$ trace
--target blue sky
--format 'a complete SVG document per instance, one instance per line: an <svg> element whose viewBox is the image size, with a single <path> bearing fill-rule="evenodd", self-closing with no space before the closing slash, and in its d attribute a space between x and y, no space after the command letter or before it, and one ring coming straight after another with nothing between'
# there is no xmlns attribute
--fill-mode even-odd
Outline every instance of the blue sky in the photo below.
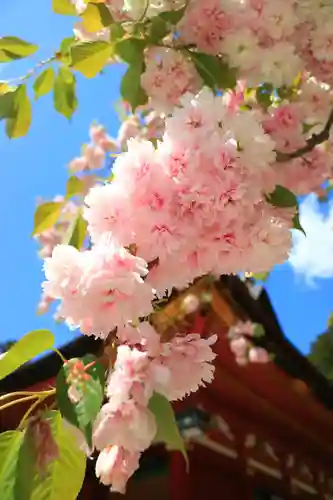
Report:
<svg viewBox="0 0 333 500"><path fill-rule="evenodd" d="M2 215L0 225L3 242L0 248L2 270L0 341L18 338L25 333L36 328L50 328L56 335L57 344L61 345L72 338L73 334L64 326L55 325L51 315L38 317L35 313L40 293L40 284L43 279L42 262L37 255L35 242L30 238L36 197L51 198L55 195L63 193L67 176L66 164L79 153L81 145L88 140L89 125L94 119L107 126L111 135L115 135L118 127L118 120L112 104L117 100L122 69L113 67L105 75L92 80L78 79L79 108L70 124L53 110L51 98L47 96L35 103L32 129L26 138L10 141L5 137L2 126L0 132L0 160L2 191L0 198L0 211ZM308 349L309 343L325 328L328 316L333 308L333 263L327 278L310 282L305 276L310 264L304 261L300 274L294 273L300 266L287 264L278 267L268 280L267 287L282 326L289 338L305 353ZM35 58L34 62L47 57L55 51L63 37L71 35L72 19L54 15L51 10L51 0L1 0L0 36L15 35L41 45L41 49ZM33 64L31 60L0 66L0 80L24 74ZM315 233L312 240L315 253L317 246Z"/></svg>

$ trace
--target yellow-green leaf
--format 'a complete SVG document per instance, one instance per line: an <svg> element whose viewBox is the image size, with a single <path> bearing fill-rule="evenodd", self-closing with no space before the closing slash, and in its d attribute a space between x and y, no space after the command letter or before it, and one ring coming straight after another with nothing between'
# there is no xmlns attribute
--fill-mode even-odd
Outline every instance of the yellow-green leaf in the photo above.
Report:
<svg viewBox="0 0 333 500"><path fill-rule="evenodd" d="M86 239L87 235L87 223L80 213L74 221L72 225L71 225L69 234L67 236L67 244L73 246L79 250L81 250Z"/></svg>
<svg viewBox="0 0 333 500"><path fill-rule="evenodd" d="M43 353L47 350L52 348L54 344L54 335L48 330L35 330L28 333L12 346L0 360L0 379L2 379L28 361Z"/></svg>
<svg viewBox="0 0 333 500"><path fill-rule="evenodd" d="M54 76L54 71L52 67L45 69L36 79L33 86L35 94L35 98L38 99L39 97L44 95L48 93L52 90L54 82L55 74Z"/></svg>
<svg viewBox="0 0 333 500"><path fill-rule="evenodd" d="M15 107L16 89L14 88L13 90L11 89L2 93L0 91L0 120L13 117L14 115Z"/></svg>
<svg viewBox="0 0 333 500"><path fill-rule="evenodd" d="M52 0L52 7L53 11L57 14L64 15L69 15L76 16L77 12L75 7L71 0Z"/></svg>
<svg viewBox="0 0 333 500"><path fill-rule="evenodd" d="M27 437L26 432L14 431L10 431L0 434L0 482L1 500L22 500L23 498L30 499L34 476L34 456L30 441Z"/></svg>
<svg viewBox="0 0 333 500"><path fill-rule="evenodd" d="M70 119L77 108L78 102L76 96L76 78L69 69L65 67L61 67L55 79L54 86L54 106L57 111L68 119Z"/></svg>
<svg viewBox="0 0 333 500"><path fill-rule="evenodd" d="M154 414L157 426L157 433L154 441L161 441L165 443L169 449L181 451L187 463L188 463L188 459L185 447L184 441L181 435L178 427L176 421L173 409L170 402L162 395L155 392L151 398L148 405L151 412Z"/></svg>
<svg viewBox="0 0 333 500"><path fill-rule="evenodd" d="M105 4L99 3L89 3L81 16L82 18L82 23L85 30L90 33L94 33L102 30L110 25L113 21L112 17L108 9Z"/></svg>
<svg viewBox="0 0 333 500"><path fill-rule="evenodd" d="M63 202L45 202L37 207L34 218L34 229L32 233L32 236L40 233L54 226L58 220L60 216L63 205Z"/></svg>
<svg viewBox="0 0 333 500"><path fill-rule="evenodd" d="M75 437L67 426L66 427L62 418L60 412L52 411L49 416L53 437L58 447L58 457L49 464L46 475L35 478L35 483L32 495L31 500L76 500L82 486L85 474L86 462L86 458L83 452L79 448Z"/></svg>
<svg viewBox="0 0 333 500"><path fill-rule="evenodd" d="M109 60L113 53L112 45L104 41L97 41L93 42L88 42L75 45L70 48L71 59L73 68L81 73L88 78L94 77L102 70Z"/></svg>
<svg viewBox="0 0 333 500"><path fill-rule="evenodd" d="M66 198L70 198L76 195L77 195L81 194L83 190L85 185L83 181L83 180L76 176L70 176L67 182L66 189Z"/></svg>
<svg viewBox="0 0 333 500"><path fill-rule="evenodd" d="M9 61L23 58L33 54L38 50L38 46L25 41L17 37L10 36L0 38L0 62L5 62Z"/></svg>
<svg viewBox="0 0 333 500"><path fill-rule="evenodd" d="M14 104L11 117L7 119L6 126L6 132L9 138L18 138L26 135L29 130L31 124L32 116L32 106L29 97L27 93L26 85L20 85L15 91Z"/></svg>
<svg viewBox="0 0 333 500"><path fill-rule="evenodd" d="M2 95L6 94L6 93L11 91L11 88L9 84L5 81L0 81L0 95ZM14 87L13 90L15 89Z"/></svg>

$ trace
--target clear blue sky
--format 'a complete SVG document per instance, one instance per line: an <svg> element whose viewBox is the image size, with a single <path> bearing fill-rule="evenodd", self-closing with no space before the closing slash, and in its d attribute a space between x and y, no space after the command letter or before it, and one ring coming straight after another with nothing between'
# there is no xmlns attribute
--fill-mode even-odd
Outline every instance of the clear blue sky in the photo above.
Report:
<svg viewBox="0 0 333 500"><path fill-rule="evenodd" d="M73 334L64 326L56 326L50 315L38 317L35 312L40 293L40 284L43 279L42 262L37 255L35 242L30 238L36 197L40 195L47 198L63 192L67 176L66 165L72 157L79 154L81 145L88 140L88 131L91 121L95 119L107 126L111 134L116 134L118 123L117 116L112 106L117 99L122 69L113 66L105 75L92 80L78 79L79 109L70 124L53 110L51 98L43 97L34 106L33 124L28 137L12 141L6 140L2 126L0 132L0 161L2 189L0 200L1 223L0 228L3 240L0 250L2 271L0 341L17 338L30 330L38 328L49 328L56 334L57 344L61 345L72 338ZM266 285L284 331L301 350L306 352L310 341L325 328L327 319L333 307L333 279L321 280L313 287L296 278L290 266L286 264L275 269ZM58 46L63 37L70 36L72 19L54 15L51 11L51 0L1 0L0 36L15 35L43 46L34 61L48 57ZM32 63L20 62L9 66L0 66L0 80L24 74Z"/></svg>

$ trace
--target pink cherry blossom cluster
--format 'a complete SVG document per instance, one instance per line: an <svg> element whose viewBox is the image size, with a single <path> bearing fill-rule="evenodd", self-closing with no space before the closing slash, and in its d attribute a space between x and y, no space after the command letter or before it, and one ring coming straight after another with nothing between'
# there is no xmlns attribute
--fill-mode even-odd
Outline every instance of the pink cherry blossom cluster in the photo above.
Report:
<svg viewBox="0 0 333 500"><path fill-rule="evenodd" d="M113 168L114 177L112 183L92 188L86 199L84 215L88 222L88 229L94 243L107 232L121 245L128 247L135 244L137 254L148 262L159 260L148 274L145 284L149 282L159 296L174 287L185 288L195 277L211 273L216 275L248 271L257 272L264 271L287 258L291 243L290 231L294 210L278 209L266 202L265 194L274 190L275 184L274 164L275 160L274 143L261 125L261 117L255 112L229 109L222 97L215 97L205 88L196 96L188 96L183 99L183 107L174 110L173 116L166 119L166 127L163 139L155 149L149 141L128 141L128 151L117 158Z"/></svg>
<svg viewBox="0 0 333 500"><path fill-rule="evenodd" d="M168 48L158 47L154 47L146 52L146 68L141 77L141 84L148 94L150 98L150 104L157 112L166 113L170 113L177 104L178 106L180 98L185 94L189 93L193 94L200 90L202 83L193 63L179 51Z"/></svg>
<svg viewBox="0 0 333 500"><path fill-rule="evenodd" d="M69 170L74 173L80 172L84 172L101 169L104 165L107 154L108 153L117 151L117 142L109 136L103 126L94 123L90 128L90 135L91 143L83 146L82 156L73 159L69 165Z"/></svg>
<svg viewBox="0 0 333 500"><path fill-rule="evenodd" d="M270 361L269 353L263 348L254 345L251 339L255 336L256 325L249 321L239 321L237 324L230 328L228 335L231 350L235 356L236 362L240 365L246 365L250 362L255 363L266 363Z"/></svg>
<svg viewBox="0 0 333 500"><path fill-rule="evenodd" d="M138 327L128 326L118 329L117 338L121 344L118 348L116 361L107 384L108 403L104 404L95 422L93 432L93 444L100 453L96 465L96 474L104 484L111 485L111 490L123 493L128 479L138 467L141 453L150 446L156 435L157 427L153 413L149 410L149 402L155 391L163 395L171 401L184 398L187 394L212 381L214 368L211 363L215 357L210 346L216 341L216 335L204 340L197 334L192 334L181 337L174 337L170 342L162 343L158 334L149 323L143 322Z"/></svg>

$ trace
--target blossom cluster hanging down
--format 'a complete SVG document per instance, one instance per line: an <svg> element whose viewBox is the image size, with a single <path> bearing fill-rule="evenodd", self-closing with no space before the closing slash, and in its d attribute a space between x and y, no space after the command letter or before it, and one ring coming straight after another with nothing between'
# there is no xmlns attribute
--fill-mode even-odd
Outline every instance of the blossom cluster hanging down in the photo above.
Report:
<svg viewBox="0 0 333 500"><path fill-rule="evenodd" d="M291 242L290 230L294 209L276 209L264 198L274 187L275 143L264 130L259 113L230 108L223 97L217 97L205 89L195 96L184 96L181 107L167 119L163 139L156 148L148 141L131 140L128 144L128 151L119 156L114 165L112 182L92 188L86 198L84 214L93 244L92 248L81 252L69 245L56 245L51 258L46 258L44 291L48 297L61 300L59 313L71 328L80 328L81 332L105 339L116 328L119 345L114 369L110 374L107 391L109 402L103 406L94 426L93 444L101 452L97 464L97 473L104 482L112 483L113 489L123 491L125 482L137 467L140 453L150 445L156 433L153 415L149 412L149 401L155 391L171 400L180 399L212 379L214 355L210 346L216 340L214 336L205 340L194 333L162 344L159 336L147 321L134 328L139 318L148 317L153 311L153 300L175 287L184 288L198 276L209 274L218 275L250 270L266 270L287 257Z"/></svg>
<svg viewBox="0 0 333 500"><path fill-rule="evenodd" d="M203 338L196 332L163 340L151 322L156 300L169 295L173 289L184 289L200 276L266 272L287 259L291 248L291 229L299 226L296 196L323 190L323 184L332 178L332 143L329 118L333 100L331 88L333 69L332 34L333 7L328 1L286 0L105 0L102 4L114 24L89 30L89 18L74 25L75 39L90 47L95 40L102 48L112 40L112 50L107 53L106 66L122 60L129 65L121 90L128 112L116 139L111 138L102 126L94 124L89 132L91 141L68 166L74 180L60 209L58 221L53 228L40 231L36 236L43 247L41 253L45 259L42 310L55 300L60 301L58 315L72 329L79 329L83 334L114 342L117 351L114 365L110 367L106 389L107 402L103 404L93 425L91 446L99 452L96 467L96 475L114 491L124 492L129 478L139 466L140 456L156 439L157 425L150 405L155 394L161 395L171 402L183 398L212 381L215 336ZM255 326L248 322L233 326L229 333L230 346L238 364L269 362L268 353L254 343ZM64 244L74 216L87 231L77 244ZM82 18L89 7L84 0L71 0ZM74 384L67 396L75 403L81 396ZM187 310L196 311L198 304L195 296L187 304ZM104 177L98 173L112 158L112 167Z"/></svg>

